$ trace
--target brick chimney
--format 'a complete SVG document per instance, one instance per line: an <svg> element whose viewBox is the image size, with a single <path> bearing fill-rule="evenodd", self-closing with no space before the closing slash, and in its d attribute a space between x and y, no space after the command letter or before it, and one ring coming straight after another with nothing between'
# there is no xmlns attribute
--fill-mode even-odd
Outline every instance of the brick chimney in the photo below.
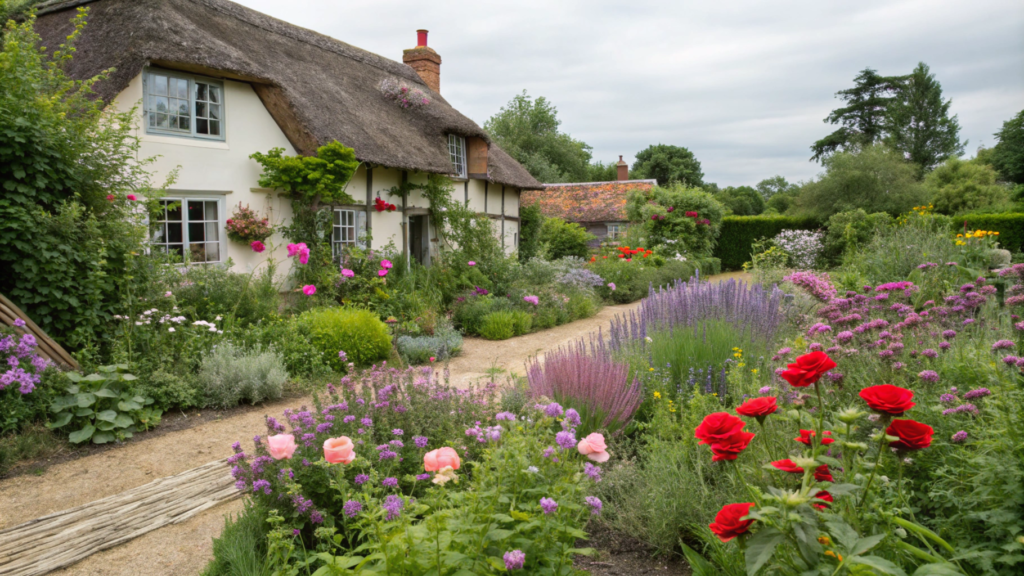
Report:
<svg viewBox="0 0 1024 576"><path fill-rule="evenodd" d="M439 94L439 88L441 57L431 48L427 46L428 31L420 28L417 32L417 47L403 51L403 62L413 68L428 87Z"/></svg>
<svg viewBox="0 0 1024 576"><path fill-rule="evenodd" d="M617 169L617 181L624 181L629 179L628 170L628 164L623 161L623 157L621 154L619 160L616 165Z"/></svg>

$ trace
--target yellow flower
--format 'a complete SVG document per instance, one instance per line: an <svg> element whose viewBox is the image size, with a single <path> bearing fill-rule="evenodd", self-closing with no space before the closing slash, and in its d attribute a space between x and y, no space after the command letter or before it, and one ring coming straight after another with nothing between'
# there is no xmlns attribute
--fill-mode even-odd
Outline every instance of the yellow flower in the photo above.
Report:
<svg viewBox="0 0 1024 576"><path fill-rule="evenodd" d="M757 370L756 368L751 370L751 373L755 375L758 373L758 368Z"/></svg>
<svg viewBox="0 0 1024 576"><path fill-rule="evenodd" d="M817 540L821 545L825 545L826 546L831 544L831 539L827 536L819 536Z"/></svg>
<svg viewBox="0 0 1024 576"><path fill-rule="evenodd" d="M741 368L746 366L746 364L742 362L741 362L737 364L738 367L742 367Z"/></svg>
<svg viewBox="0 0 1024 576"><path fill-rule="evenodd" d="M652 367L648 369L650 370L648 371L653 372L654 370L654 368Z"/></svg>
<svg viewBox="0 0 1024 576"><path fill-rule="evenodd" d="M655 399L660 399L661 397L661 396L660 392L656 391L652 393Z"/></svg>
<svg viewBox="0 0 1024 576"><path fill-rule="evenodd" d="M835 558L841 562L842 562L843 558L840 553L838 554L831 550L828 550L823 553L827 556L829 556Z"/></svg>
<svg viewBox="0 0 1024 576"><path fill-rule="evenodd" d="M713 396L718 396L718 394L717 393L713 393Z"/></svg>
<svg viewBox="0 0 1024 576"><path fill-rule="evenodd" d="M742 354L740 353L734 353L733 356L738 358L742 357Z"/></svg>

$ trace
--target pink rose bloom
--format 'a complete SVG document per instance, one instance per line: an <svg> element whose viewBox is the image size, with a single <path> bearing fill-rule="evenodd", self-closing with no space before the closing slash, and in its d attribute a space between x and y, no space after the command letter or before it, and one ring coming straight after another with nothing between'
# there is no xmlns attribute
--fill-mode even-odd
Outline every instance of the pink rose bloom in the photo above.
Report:
<svg viewBox="0 0 1024 576"><path fill-rule="evenodd" d="M316 289L315 285L307 285L303 286L302 291L306 296L311 296L315 294L316 293Z"/></svg>
<svg viewBox="0 0 1024 576"><path fill-rule="evenodd" d="M383 269L389 269L393 267L393 265L389 260L385 259L383 259L380 264Z"/></svg>
<svg viewBox="0 0 1024 576"><path fill-rule="evenodd" d="M267 443L269 452L272 457L277 460L286 459L290 459L297 448L293 434L278 434L267 438Z"/></svg>
<svg viewBox="0 0 1024 576"><path fill-rule="evenodd" d="M436 358L437 357L430 357L429 360L431 363L435 362Z"/></svg>
<svg viewBox="0 0 1024 576"><path fill-rule="evenodd" d="M137 199L136 195L132 194L129 194L125 197L130 201L136 201Z"/></svg>
<svg viewBox="0 0 1024 576"><path fill-rule="evenodd" d="M261 253L265 250L265 246L263 242L256 240L250 244L252 250L257 253Z"/></svg>
<svg viewBox="0 0 1024 576"><path fill-rule="evenodd" d="M436 472L447 466L451 466L452 470L458 470L460 466L460 460L456 451L450 447L443 447L424 454L424 469L428 472Z"/></svg>
<svg viewBox="0 0 1024 576"><path fill-rule="evenodd" d="M299 251L299 245L295 244L288 244L287 249L288 257L293 257L297 255Z"/></svg>
<svg viewBox="0 0 1024 576"><path fill-rule="evenodd" d="M310 254L310 250L303 244L299 252L299 259L300 263L304 265L308 263L308 261Z"/></svg>
<svg viewBox="0 0 1024 576"><path fill-rule="evenodd" d="M476 265L475 261L470 261L467 263L469 267L470 265L471 267Z"/></svg>
<svg viewBox="0 0 1024 576"><path fill-rule="evenodd" d="M379 277L383 277L387 275L388 274L388 270L384 269L380 269L382 270L378 270L378 273Z"/></svg>
<svg viewBox="0 0 1024 576"><path fill-rule="evenodd" d="M355 276L355 274L353 270L347 269L342 269L341 272L342 275L347 278L351 278Z"/></svg>
<svg viewBox="0 0 1024 576"><path fill-rule="evenodd" d="M106 197L107 200L112 202L115 200L115 196L111 194L108 194Z"/></svg>
<svg viewBox="0 0 1024 576"><path fill-rule="evenodd" d="M608 461L610 456L607 452L607 447L603 435L599 433L592 433L578 442L578 451L591 460L601 463Z"/></svg>
<svg viewBox="0 0 1024 576"><path fill-rule="evenodd" d="M331 438L325 441L323 446L325 459L329 462L335 464L350 464L355 458L354 445L352 441L349 437L344 436L336 438Z"/></svg>

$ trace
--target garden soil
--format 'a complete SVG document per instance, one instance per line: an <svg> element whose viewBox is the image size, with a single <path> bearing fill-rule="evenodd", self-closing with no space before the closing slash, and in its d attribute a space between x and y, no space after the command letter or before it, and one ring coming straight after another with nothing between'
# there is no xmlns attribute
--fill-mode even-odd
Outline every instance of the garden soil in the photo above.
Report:
<svg viewBox="0 0 1024 576"><path fill-rule="evenodd" d="M42 469L36 474L22 474L0 481L0 529L135 488L161 477L175 474L232 454L230 443L247 440L264 431L265 414L280 417L285 409L310 403L308 398L290 398L248 409L219 412L211 410L195 415L197 425L163 434L142 435L113 449L103 450ZM98 553L70 567L53 573L62 576L132 576L143 573L148 576L197 575L212 555L212 541L223 529L225 516L242 511L242 500L232 500L206 511L180 524L163 527L115 548ZM490 341L473 338L466 338L463 353L448 365L453 384L464 386L489 376L489 372L498 374L523 373L528 358L601 329L606 330L613 316L635 309L640 303L605 307L596 316L540 332L502 341ZM733 278L748 279L742 272L717 275L712 280ZM620 574L641 573L629 571Z"/></svg>

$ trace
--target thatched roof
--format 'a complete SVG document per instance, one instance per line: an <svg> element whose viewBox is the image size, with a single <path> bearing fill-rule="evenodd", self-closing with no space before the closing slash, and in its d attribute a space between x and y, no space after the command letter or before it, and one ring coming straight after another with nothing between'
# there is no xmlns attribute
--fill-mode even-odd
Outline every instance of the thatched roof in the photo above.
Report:
<svg viewBox="0 0 1024 576"><path fill-rule="evenodd" d="M585 223L627 221L626 202L629 192L634 190L647 191L656 186L657 181L653 179L620 181L556 184L544 184L543 190L523 192L520 203L525 206L539 204L542 215L549 217L557 217L570 222Z"/></svg>
<svg viewBox="0 0 1024 576"><path fill-rule="evenodd" d="M87 3L90 11L70 72L74 77L87 78L109 68L117 68L96 90L108 102L117 95L149 64L250 82L293 145L302 153L310 153L317 147L335 139L354 149L360 161L393 168L436 173L452 173L447 143L448 133L491 140L480 126L451 107L440 95L430 90L410 67L312 31L303 29L226 0L63 0L42 5L36 27L46 47L57 47L71 31L70 21L76 7ZM542 187L521 165L492 143L488 155L488 179L493 182L528 189ZM429 93L431 104L404 110L380 95L379 84L388 77L396 77Z"/></svg>

